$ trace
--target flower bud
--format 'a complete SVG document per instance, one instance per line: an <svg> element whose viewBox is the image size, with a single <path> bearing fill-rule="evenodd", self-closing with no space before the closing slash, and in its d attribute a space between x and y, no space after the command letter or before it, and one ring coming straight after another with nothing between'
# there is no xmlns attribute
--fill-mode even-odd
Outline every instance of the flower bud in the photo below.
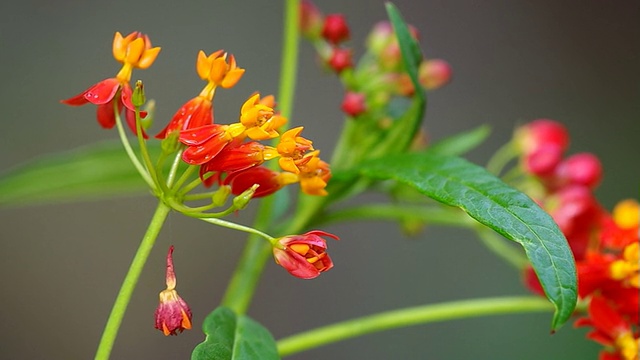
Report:
<svg viewBox="0 0 640 360"><path fill-rule="evenodd" d="M363 113L367 110L365 94L350 91L345 94L341 107L343 112L352 117L356 117Z"/></svg>
<svg viewBox="0 0 640 360"><path fill-rule="evenodd" d="M241 210L245 208L253 197L257 190L259 186L258 184L254 184L248 189L243 192L239 195L235 197L234 196L233 202L234 206L237 210Z"/></svg>
<svg viewBox="0 0 640 360"><path fill-rule="evenodd" d="M313 40L318 38L321 34L323 26L323 15L320 11L312 2L307 0L303 0L301 3L300 14L300 29L302 36Z"/></svg>
<svg viewBox="0 0 640 360"><path fill-rule="evenodd" d="M136 107L140 107L144 105L146 101L143 84L141 80L137 80L135 85L135 89L133 90L132 99L131 98L132 104Z"/></svg>
<svg viewBox="0 0 640 360"><path fill-rule="evenodd" d="M314 230L301 235L286 236L278 239L273 248L273 252L276 263L282 266L293 276L304 279L311 279L319 276L321 272L327 271L334 266L326 251L327 246L326 241L320 236L324 236L339 240L335 235L318 230Z"/></svg>
<svg viewBox="0 0 640 360"><path fill-rule="evenodd" d="M322 31L322 36L329 42L336 45L350 38L350 31L345 19L344 15L340 14L330 14L325 17L324 25Z"/></svg>
<svg viewBox="0 0 640 360"><path fill-rule="evenodd" d="M438 59L425 60L420 64L418 77L422 86L428 90L431 90L439 88L447 84L451 80L452 72L450 65L446 61Z"/></svg>
<svg viewBox="0 0 640 360"><path fill-rule="evenodd" d="M602 177L602 166L598 158L594 155L590 153L579 153L569 157L559 164L556 173L558 180L561 184L570 184L583 185L593 189L598 185Z"/></svg>
<svg viewBox="0 0 640 360"><path fill-rule="evenodd" d="M219 187L217 191L213 193L212 200L212 204L216 206L217 207L223 206L231 193L231 187L226 185L224 185Z"/></svg>
<svg viewBox="0 0 640 360"><path fill-rule="evenodd" d="M332 52L328 61L328 65L338 74L344 70L353 66L352 59L352 51L349 49L339 48L335 47Z"/></svg>
<svg viewBox="0 0 640 360"><path fill-rule="evenodd" d="M516 130L515 137L516 144L524 154L529 154L544 144L556 144L563 152L568 147L569 141L569 135L565 127L558 122L548 119L537 119L523 126Z"/></svg>

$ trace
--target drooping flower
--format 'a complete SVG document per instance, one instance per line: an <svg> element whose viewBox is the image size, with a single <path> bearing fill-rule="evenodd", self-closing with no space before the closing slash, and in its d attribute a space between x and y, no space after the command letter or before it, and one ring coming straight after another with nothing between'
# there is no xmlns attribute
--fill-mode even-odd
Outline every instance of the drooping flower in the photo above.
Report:
<svg viewBox="0 0 640 360"><path fill-rule="evenodd" d="M176 285L176 280L172 256L174 247L170 246L167 256L166 275L166 282L167 288L159 293L159 304L155 312L155 328L163 332L165 336L172 335L176 335L186 329L191 329L192 325L191 321L192 317L192 313L187 303L180 297L175 289Z"/></svg>
<svg viewBox="0 0 640 360"><path fill-rule="evenodd" d="M241 78L246 69L239 68L233 55L229 55L221 49L207 56L203 50L199 51L196 63L196 69L198 74L201 79L207 81L207 84L198 96L188 101L177 111L164 129L156 135L156 138L163 139L167 137L169 133L176 131L181 131L193 129L213 124L214 120L213 111L213 98L217 87L230 88L234 86Z"/></svg>
<svg viewBox="0 0 640 360"><path fill-rule="evenodd" d="M116 110L119 114L124 107L127 124L136 135L135 108L131 101L132 91L129 82L134 68L145 69L151 66L160 51L159 47L153 48L147 35L137 32L133 32L124 37L117 31L113 41L113 57L124 65L114 78L109 78L101 81L74 97L61 101L62 103L73 106L79 106L91 103L97 106L97 119L102 128L111 129L115 124L115 118ZM140 117L146 117L146 112L140 112ZM143 130L143 137L147 137Z"/></svg>
<svg viewBox="0 0 640 360"><path fill-rule="evenodd" d="M333 267L333 263L326 251L327 246L325 240L321 237L328 237L339 240L337 236L323 231L313 230L301 235L286 236L278 239L273 248L273 252L275 261L289 272L293 276L304 279L311 279L316 277Z"/></svg>

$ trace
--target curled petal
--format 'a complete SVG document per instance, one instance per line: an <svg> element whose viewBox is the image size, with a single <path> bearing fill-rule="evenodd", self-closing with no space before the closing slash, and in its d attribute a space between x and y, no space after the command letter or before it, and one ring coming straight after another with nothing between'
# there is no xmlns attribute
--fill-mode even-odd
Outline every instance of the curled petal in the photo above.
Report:
<svg viewBox="0 0 640 360"><path fill-rule="evenodd" d="M208 125L189 129L181 131L179 138L180 142L184 144L189 146L193 146L200 145L221 134L222 133L226 132L227 126L223 125L213 124Z"/></svg>
<svg viewBox="0 0 640 360"><path fill-rule="evenodd" d="M108 103L113 100L115 96L121 85L120 81L115 78L110 78L102 81L96 84L88 89L83 93L83 97L89 102L96 105L100 105Z"/></svg>

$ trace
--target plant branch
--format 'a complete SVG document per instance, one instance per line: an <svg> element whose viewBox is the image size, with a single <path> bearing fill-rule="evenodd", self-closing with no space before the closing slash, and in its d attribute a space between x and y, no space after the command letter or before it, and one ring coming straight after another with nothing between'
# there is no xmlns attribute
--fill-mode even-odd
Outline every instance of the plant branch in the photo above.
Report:
<svg viewBox="0 0 640 360"><path fill-rule="evenodd" d="M541 297L526 296L528 297L501 297L456 301L412 307L384 312L377 314L353 319L314 329L278 340L277 343L279 354L283 357L325 345L371 333L402 327L459 319L463 319L484 316L520 313L543 312L551 312L555 309L547 300Z"/></svg>

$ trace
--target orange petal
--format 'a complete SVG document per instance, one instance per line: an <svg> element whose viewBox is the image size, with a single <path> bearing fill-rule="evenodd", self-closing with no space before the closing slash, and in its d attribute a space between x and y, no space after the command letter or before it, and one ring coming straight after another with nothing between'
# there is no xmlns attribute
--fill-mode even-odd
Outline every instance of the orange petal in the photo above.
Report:
<svg viewBox="0 0 640 360"><path fill-rule="evenodd" d="M145 50L138 62L137 67L141 69L146 69L151 66L157 57L161 49L160 47L157 47Z"/></svg>

